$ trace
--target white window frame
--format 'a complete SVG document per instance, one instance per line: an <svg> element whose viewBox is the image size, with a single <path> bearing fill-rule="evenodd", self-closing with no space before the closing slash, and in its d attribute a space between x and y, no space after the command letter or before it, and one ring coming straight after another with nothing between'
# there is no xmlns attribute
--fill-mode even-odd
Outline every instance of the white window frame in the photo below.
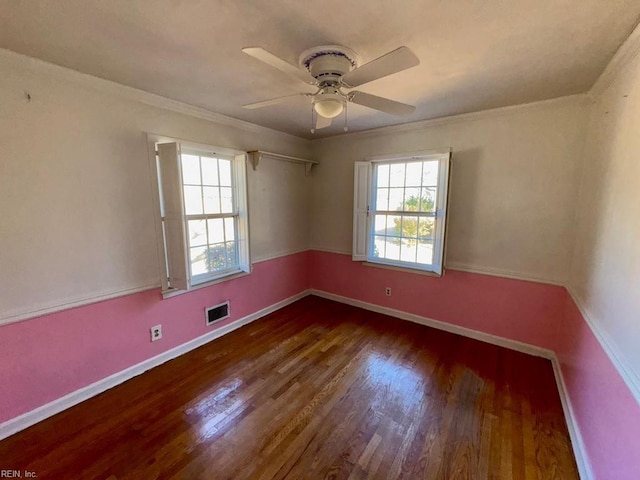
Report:
<svg viewBox="0 0 640 480"><path fill-rule="evenodd" d="M438 276L443 274L446 245L446 232L451 149L445 150L436 150L370 157L365 162L355 162L354 169L354 210L353 243L352 257L354 261L361 261L369 264L429 273ZM433 264L419 264L397 260L386 259L373 256L374 248L374 217L377 210L375 194L376 177L376 166L381 164L404 163L415 161L435 161L439 162L437 191L435 202L435 211L433 215L435 220L433 260Z"/></svg>
<svg viewBox="0 0 640 480"><path fill-rule="evenodd" d="M153 188L161 282L163 298L165 298L197 288L203 287L249 274L251 270L249 243L248 199L247 195L246 152L203 144L148 133L149 157ZM180 156L183 149L187 153L197 153L232 160L234 218L235 217L237 252L239 263L238 267L199 275L192 275L189 257L188 219L184 209L184 196ZM173 154L175 158L165 155L163 160L158 156L162 149ZM161 162L167 171L162 171ZM195 215L202 218L207 215Z"/></svg>

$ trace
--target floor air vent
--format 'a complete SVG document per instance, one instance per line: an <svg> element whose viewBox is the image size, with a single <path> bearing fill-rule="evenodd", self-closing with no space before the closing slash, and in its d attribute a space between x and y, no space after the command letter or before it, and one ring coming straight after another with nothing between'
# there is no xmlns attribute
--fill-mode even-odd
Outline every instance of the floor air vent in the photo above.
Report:
<svg viewBox="0 0 640 480"><path fill-rule="evenodd" d="M210 325L218 321L229 317L229 301L220 304L212 307L207 308L205 311L205 316L206 324Z"/></svg>

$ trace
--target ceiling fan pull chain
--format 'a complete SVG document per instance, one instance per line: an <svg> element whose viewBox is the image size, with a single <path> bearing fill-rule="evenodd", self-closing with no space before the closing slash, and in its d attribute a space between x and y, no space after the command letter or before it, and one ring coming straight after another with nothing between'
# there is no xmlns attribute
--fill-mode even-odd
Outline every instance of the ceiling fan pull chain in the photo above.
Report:
<svg viewBox="0 0 640 480"><path fill-rule="evenodd" d="M344 132L347 132L348 130L348 101L345 101L344 110Z"/></svg>
<svg viewBox="0 0 640 480"><path fill-rule="evenodd" d="M311 111L311 127L310 131L312 135L313 134L315 133L315 127L314 129L315 124L314 119L314 107L312 102Z"/></svg>

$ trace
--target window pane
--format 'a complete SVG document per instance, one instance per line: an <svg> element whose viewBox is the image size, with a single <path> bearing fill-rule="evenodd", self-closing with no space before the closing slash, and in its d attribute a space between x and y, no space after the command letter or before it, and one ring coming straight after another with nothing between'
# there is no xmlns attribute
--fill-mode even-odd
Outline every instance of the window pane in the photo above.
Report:
<svg viewBox="0 0 640 480"><path fill-rule="evenodd" d="M427 212L435 212L436 188L434 187L430 187L428 188L423 188L422 191L420 206L420 211Z"/></svg>
<svg viewBox="0 0 640 480"><path fill-rule="evenodd" d="M223 219L220 218L216 219L207 219L208 224L209 244L213 244L225 242L224 241Z"/></svg>
<svg viewBox="0 0 640 480"><path fill-rule="evenodd" d="M389 188L389 206L388 210L393 211L398 210L402 210L403 199L404 195L404 188Z"/></svg>
<svg viewBox="0 0 640 480"><path fill-rule="evenodd" d="M219 159L220 185L223 186L232 186L231 179L231 161L224 159Z"/></svg>
<svg viewBox="0 0 640 480"><path fill-rule="evenodd" d="M438 161L427 161L423 163L422 186L437 186L438 180Z"/></svg>
<svg viewBox="0 0 640 480"><path fill-rule="evenodd" d="M418 230L418 217L408 216L402 216L402 225L401 236L411 238L417 238Z"/></svg>
<svg viewBox="0 0 640 480"><path fill-rule="evenodd" d="M388 210L388 206L389 188L381 188L377 190L376 201L376 210Z"/></svg>
<svg viewBox="0 0 640 480"><path fill-rule="evenodd" d="M382 236L375 236L374 239L373 253L373 257L385 258L385 247L386 237Z"/></svg>
<svg viewBox="0 0 640 480"><path fill-rule="evenodd" d="M386 230L385 235L401 236L401 216L387 216L386 225Z"/></svg>
<svg viewBox="0 0 640 480"><path fill-rule="evenodd" d="M413 159L403 162L391 162L384 164L375 164L374 217L371 222L370 231L371 258L384 259L392 263L433 265L436 229L436 220L435 216L439 191L439 170L440 160L431 160L425 161Z"/></svg>
<svg viewBox="0 0 640 480"><path fill-rule="evenodd" d="M181 156L183 184L189 184L198 185L201 183L200 178L200 164L198 156L192 155L183 154Z"/></svg>
<svg viewBox="0 0 640 480"><path fill-rule="evenodd" d="M420 206L420 195L421 191L420 188L412 187L405 189L405 196L403 205L403 209L407 211L418 211Z"/></svg>
<svg viewBox="0 0 640 480"><path fill-rule="evenodd" d="M206 263L207 271L212 272L226 268L226 252L225 243L220 243L222 244L211 245L208 247L206 255Z"/></svg>
<svg viewBox="0 0 640 480"><path fill-rule="evenodd" d="M233 213L233 195L232 188L228 187L220 187L221 197L221 213Z"/></svg>
<svg viewBox="0 0 640 480"><path fill-rule="evenodd" d="M202 167L202 183L205 185L219 185L218 176L218 161L216 158L208 157L201 157Z"/></svg>
<svg viewBox="0 0 640 480"><path fill-rule="evenodd" d="M432 217L419 217L418 222L419 222L418 231L418 236L422 240L428 240L432 242L435 228L435 219Z"/></svg>
<svg viewBox="0 0 640 480"><path fill-rule="evenodd" d="M401 243L401 249L400 260L407 262L416 262L417 248L417 241L413 240L403 240Z"/></svg>
<svg viewBox="0 0 640 480"><path fill-rule="evenodd" d="M400 260L400 240L396 238L386 238L385 247L385 254L384 258L392 260Z"/></svg>
<svg viewBox="0 0 640 480"><path fill-rule="evenodd" d="M197 247L190 250L191 274L194 276L208 272L206 260L207 260L207 247Z"/></svg>
<svg viewBox="0 0 640 480"><path fill-rule="evenodd" d="M184 186L184 191L185 211L186 215L199 214L203 213L202 198L201 187L197 186Z"/></svg>
<svg viewBox="0 0 640 480"><path fill-rule="evenodd" d="M405 163L399 164L390 164L390 187L400 187L404 186L405 180Z"/></svg>
<svg viewBox="0 0 640 480"><path fill-rule="evenodd" d="M225 240L228 241L234 241L235 239L235 219L233 218L225 218L224 220L225 232Z"/></svg>
<svg viewBox="0 0 640 480"><path fill-rule="evenodd" d="M374 233L376 234L380 234L385 235L386 233L386 216L384 215L375 215L374 220Z"/></svg>
<svg viewBox="0 0 640 480"><path fill-rule="evenodd" d="M381 165L377 167L377 187L387 187L389 182L389 165Z"/></svg>
<svg viewBox="0 0 640 480"><path fill-rule="evenodd" d="M238 264L236 243L234 242L227 242L226 245L226 256L227 266L233 266Z"/></svg>
<svg viewBox="0 0 640 480"><path fill-rule="evenodd" d="M219 187L203 187L204 197L204 209L205 213L210 214L215 214L220 213L220 197Z"/></svg>
<svg viewBox="0 0 640 480"><path fill-rule="evenodd" d="M425 264L433 264L433 241L425 241L419 240L417 246L417 262Z"/></svg>
<svg viewBox="0 0 640 480"><path fill-rule="evenodd" d="M207 238L206 224L205 220L189 220L188 223L189 247L204 246L208 243Z"/></svg>
<svg viewBox="0 0 640 480"><path fill-rule="evenodd" d="M422 181L422 166L423 162L413 162L407 164L406 169L406 186L420 186Z"/></svg>

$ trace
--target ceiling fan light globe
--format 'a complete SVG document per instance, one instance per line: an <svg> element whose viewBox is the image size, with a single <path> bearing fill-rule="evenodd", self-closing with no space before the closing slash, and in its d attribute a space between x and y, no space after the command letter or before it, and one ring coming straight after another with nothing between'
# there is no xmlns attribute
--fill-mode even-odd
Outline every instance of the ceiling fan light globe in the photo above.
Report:
<svg viewBox="0 0 640 480"><path fill-rule="evenodd" d="M343 102L336 98L327 98L323 99L315 100L314 107L315 111L321 116L327 118L334 118L341 114L344 108Z"/></svg>

